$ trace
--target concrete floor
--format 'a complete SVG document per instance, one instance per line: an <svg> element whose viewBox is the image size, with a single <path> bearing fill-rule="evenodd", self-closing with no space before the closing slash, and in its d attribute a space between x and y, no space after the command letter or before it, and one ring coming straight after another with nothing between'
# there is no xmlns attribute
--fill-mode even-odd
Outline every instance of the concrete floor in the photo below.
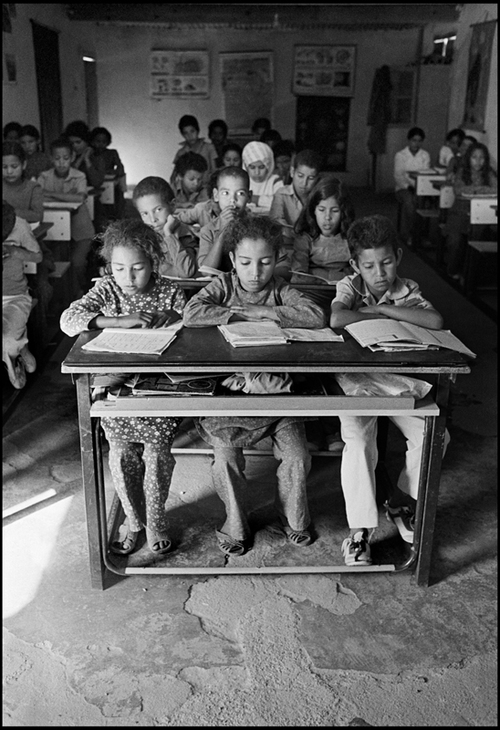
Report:
<svg viewBox="0 0 500 730"><path fill-rule="evenodd" d="M446 325L478 355L470 375L459 376L453 387L449 428L452 439L443 464L430 587L417 588L410 573L354 573L247 576L113 576L104 592L90 589L74 387L69 376L60 374L60 363L72 342L64 338L43 370L32 379L3 430L4 511L41 494L46 500L4 519L4 726L13 726L457 726L497 726L497 543L496 520L497 470L497 325L462 297L411 251L406 251L401 272L419 280L425 294L445 316ZM169 506L177 550L163 560L198 566L224 564L213 534L222 510L211 486L209 455L178 455ZM342 564L339 548L346 529L337 458L315 457L308 487L317 540L308 548L294 549L259 529L253 549L282 565ZM262 527L269 515L274 475L273 457L259 455L247 457L255 528ZM404 555L405 547L394 528L382 516L374 550L381 556ZM388 473L398 473L403 445L397 432L389 431ZM146 547L133 558L138 566L149 558Z"/></svg>

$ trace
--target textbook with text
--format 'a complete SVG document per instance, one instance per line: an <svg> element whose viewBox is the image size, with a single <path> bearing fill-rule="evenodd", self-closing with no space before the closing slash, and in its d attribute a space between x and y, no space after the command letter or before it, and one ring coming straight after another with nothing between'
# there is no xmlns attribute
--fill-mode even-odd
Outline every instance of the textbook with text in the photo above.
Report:
<svg viewBox="0 0 500 730"><path fill-rule="evenodd" d="M345 325L345 330L351 334L361 346L369 348L373 351L392 351L437 349L441 348L450 349L471 357L477 357L470 349L448 330L433 330L405 322L389 319L369 319Z"/></svg>
<svg viewBox="0 0 500 730"><path fill-rule="evenodd" d="M81 346L83 350L97 352L109 352L135 354L144 354L159 355L166 349L175 338L178 331L182 326L181 320L167 327L159 328L132 328L128 329L120 328L104 328L96 338Z"/></svg>

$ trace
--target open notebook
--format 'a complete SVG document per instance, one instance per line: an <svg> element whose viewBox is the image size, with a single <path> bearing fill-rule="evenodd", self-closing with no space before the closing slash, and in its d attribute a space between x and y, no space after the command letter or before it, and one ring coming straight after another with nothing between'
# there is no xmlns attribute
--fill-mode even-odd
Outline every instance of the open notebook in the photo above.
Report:
<svg viewBox="0 0 500 730"><path fill-rule="evenodd" d="M441 348L450 349L472 357L477 357L470 349L448 330L433 330L405 322L388 319L369 319L345 325L345 330L351 334L363 347L367 347L373 351L392 351L437 349Z"/></svg>
<svg viewBox="0 0 500 730"><path fill-rule="evenodd" d="M83 350L95 352L108 352L138 354L161 354L175 338L178 331L182 326L182 320L166 327L153 329L141 328L126 329L122 328L106 328L94 339L82 346Z"/></svg>

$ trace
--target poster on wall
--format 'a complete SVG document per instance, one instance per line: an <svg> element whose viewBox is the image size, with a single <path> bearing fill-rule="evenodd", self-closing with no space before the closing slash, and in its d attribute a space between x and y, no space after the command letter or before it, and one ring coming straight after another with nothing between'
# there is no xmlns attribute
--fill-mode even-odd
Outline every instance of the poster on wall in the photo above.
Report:
<svg viewBox="0 0 500 730"><path fill-rule="evenodd" d="M292 85L292 93L296 95L329 96L353 96L354 90L355 62L355 53L356 49L355 45L339 46L309 46L295 45Z"/></svg>
<svg viewBox="0 0 500 730"><path fill-rule="evenodd" d="M229 128L229 135L250 135L252 126L255 120L260 117L272 118L273 92L273 52L244 52L240 53L219 53L222 89L224 104L224 118Z"/></svg>
<svg viewBox="0 0 500 730"><path fill-rule="evenodd" d="M485 131L485 121L493 43L497 20L472 25L472 35L470 49L463 126L467 129L483 132Z"/></svg>
<svg viewBox="0 0 500 730"><path fill-rule="evenodd" d="M182 51L152 50L150 56L150 96L157 99L166 98L208 98L210 90L209 83L209 51Z"/></svg>

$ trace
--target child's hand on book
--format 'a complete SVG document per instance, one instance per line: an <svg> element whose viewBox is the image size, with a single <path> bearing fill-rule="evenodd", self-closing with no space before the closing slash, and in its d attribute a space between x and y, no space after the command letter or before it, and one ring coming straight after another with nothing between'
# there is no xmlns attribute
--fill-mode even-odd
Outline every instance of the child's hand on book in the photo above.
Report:
<svg viewBox="0 0 500 730"><path fill-rule="evenodd" d="M278 321L278 317L276 316L272 307L256 305L231 305L230 310L233 315L232 321L243 320L271 320Z"/></svg>

